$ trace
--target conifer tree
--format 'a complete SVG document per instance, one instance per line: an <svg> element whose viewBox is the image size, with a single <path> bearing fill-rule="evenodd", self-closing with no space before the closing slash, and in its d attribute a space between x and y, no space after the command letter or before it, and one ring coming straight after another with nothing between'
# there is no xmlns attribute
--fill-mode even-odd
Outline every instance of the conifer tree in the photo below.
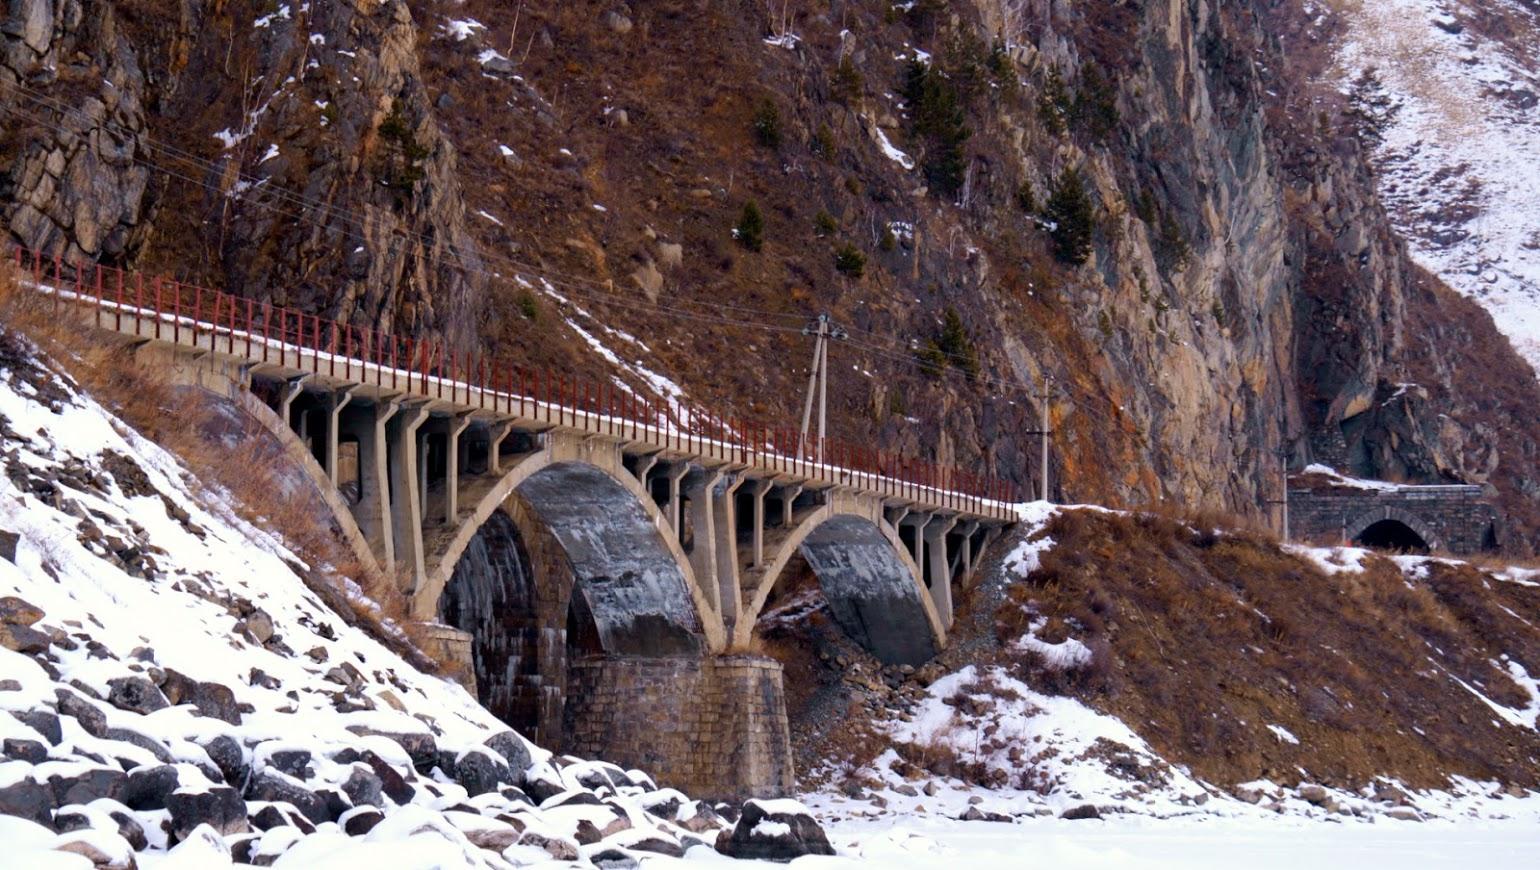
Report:
<svg viewBox="0 0 1540 870"><path fill-rule="evenodd" d="M1075 265L1084 264L1092 251L1092 237L1094 230L1094 209L1079 172L1073 168L1066 168L1059 176L1046 205L1045 216L1055 225L1051 233L1055 243L1055 254L1061 261Z"/></svg>

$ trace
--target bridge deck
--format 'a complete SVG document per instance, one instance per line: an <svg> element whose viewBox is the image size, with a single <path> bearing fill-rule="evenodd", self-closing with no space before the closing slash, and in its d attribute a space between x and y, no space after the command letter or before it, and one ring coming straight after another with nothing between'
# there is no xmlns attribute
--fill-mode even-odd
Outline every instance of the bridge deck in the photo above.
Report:
<svg viewBox="0 0 1540 870"><path fill-rule="evenodd" d="M654 453L787 483L817 488L843 487L921 510L941 511L995 523L1015 521L1014 486L1002 480L833 439L804 445L796 432L720 417L677 402L656 403L615 382L592 382L458 354L439 343L414 340L347 325L202 288L100 266L73 267L17 251L16 261L32 278L29 285L61 305L72 305L95 327L138 340L164 344L225 359L275 377L307 378L362 399L424 404L442 412L508 422L518 429L534 432L562 429L621 442L630 453Z"/></svg>

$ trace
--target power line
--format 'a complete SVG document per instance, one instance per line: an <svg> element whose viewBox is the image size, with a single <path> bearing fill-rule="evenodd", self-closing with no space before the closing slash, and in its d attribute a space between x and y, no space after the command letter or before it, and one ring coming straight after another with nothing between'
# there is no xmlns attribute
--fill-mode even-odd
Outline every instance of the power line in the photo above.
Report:
<svg viewBox="0 0 1540 870"><path fill-rule="evenodd" d="M638 313L679 318L703 324L744 328L787 335L801 333L801 328L756 320L737 319L630 297L613 290L611 285L499 255L476 253L476 259L506 265L514 271L514 284L530 275L591 304L606 305ZM366 218L358 212L304 197L266 179L238 172L235 178L281 201L309 211L292 211L260 199L245 199L243 203L300 223L336 231L357 242L368 239L345 224L361 225ZM11 86L30 102L145 142L150 150L214 176L222 174L222 166L109 121L98 122L76 109L18 82ZM874 355L928 374L935 373L916 358L912 344L884 346L847 337L848 344ZM982 374L970 375L943 370L943 376L953 376L1006 393L1012 393L1031 400L1036 399L1033 387L1027 383ZM229 193L218 185L134 155L133 160L143 167L225 197ZM462 273L478 275L492 282L510 283L508 276L467 263L467 256L451 243L445 243ZM764 311L726 303L689 303L766 318L804 318L795 314ZM56 122L5 104L0 109L58 132L68 132ZM439 241L425 234L400 231L396 235L432 246ZM328 227L321 218L328 214L345 219L344 227ZM855 329L859 333L879 340L888 338L878 333ZM1111 422L1106 416L1081 407L1104 422Z"/></svg>
<svg viewBox="0 0 1540 870"><path fill-rule="evenodd" d="M236 180L292 205L317 213L320 217L335 216L357 224L363 224L368 216L342 206L310 198L263 178L237 171L234 176ZM475 258L505 265L511 269L558 279L566 285L586 285L592 292L619 299L627 298L607 283L583 276L578 276L504 255L476 251ZM146 133L137 134L110 121L103 121L99 124L127 138L136 138L169 158L215 175L223 175L226 169L219 164L160 141ZM32 102L65 114L76 116L92 124L98 123L76 108L62 103L21 83L13 86ZM695 305L802 323L805 316L787 312L772 312L724 303L690 302ZM294 220L324 226L317 216L291 212L281 212L275 206L255 200L246 200L246 204L269 209ZM496 279L505 278L497 273L488 273L466 262L466 255L447 244L463 271ZM430 246L439 241L425 233L416 233L398 230L397 236ZM222 187L181 175L174 176L223 196L226 192ZM26 116L34 122L61 129L38 116ZM356 240L365 240L363 236L344 229L344 233ZM174 174L157 164L147 164L135 161Z"/></svg>

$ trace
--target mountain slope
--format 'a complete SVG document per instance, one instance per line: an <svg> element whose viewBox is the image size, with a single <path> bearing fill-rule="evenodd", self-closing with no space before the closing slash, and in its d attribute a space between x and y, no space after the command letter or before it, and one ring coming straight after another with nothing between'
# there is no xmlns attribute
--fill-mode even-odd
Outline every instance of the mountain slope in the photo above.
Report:
<svg viewBox="0 0 1540 870"><path fill-rule="evenodd" d="M276 536L241 521L221 494L204 489L174 458L121 424L11 334L0 333L0 686L0 822L8 848L3 860L37 867L72 850L112 867L131 867L135 850L149 863L171 849L165 866L212 867L290 855L290 864L344 866L385 859L395 866L503 867L604 854L673 854L710 841L724 824L710 808L657 786L643 773L551 755L507 730L456 683L420 672L323 603L299 575L307 570Z"/></svg>
<svg viewBox="0 0 1540 870"><path fill-rule="evenodd" d="M1319 459L1359 476L1491 484L1521 550L1540 530L1532 463L1540 428L1523 410L1540 392L1507 384L1524 366L1506 345L1491 345L1477 370L1424 324L1479 337L1488 328L1477 308L1437 304L1386 212L1344 100L1321 96L1336 50L1298 0L1258 0L1224 5L850 0L841 4L590 0L531 8L473 0L356 0L323 8L285 2L87 3L77 20L41 0L18 0L0 69L0 104L17 123L0 136L1 212L15 241L71 256L133 262L364 324L436 337L533 366L604 374L671 401L694 399L748 419L795 421L806 376L806 319L827 311L852 333L834 352L832 418L836 435L987 469L1027 487L1041 475L1027 437L1046 411L1053 434L1053 479L1073 498L1109 503L1175 502L1259 516L1276 496L1280 451L1297 467ZM734 235L750 202L763 219L762 243L751 248ZM1425 391L1389 401L1413 380Z"/></svg>
<svg viewBox="0 0 1540 870"><path fill-rule="evenodd" d="M1482 303L1530 365L1540 365L1540 114L1540 8L1533 3L1453 0L1401 0L1389 3L1351 2L1327 4L1320 25L1335 30L1339 46L1333 70L1339 87L1351 93L1365 70L1374 70L1394 108L1374 160L1381 175L1379 187L1395 225L1404 233L1418 262L1465 295Z"/></svg>

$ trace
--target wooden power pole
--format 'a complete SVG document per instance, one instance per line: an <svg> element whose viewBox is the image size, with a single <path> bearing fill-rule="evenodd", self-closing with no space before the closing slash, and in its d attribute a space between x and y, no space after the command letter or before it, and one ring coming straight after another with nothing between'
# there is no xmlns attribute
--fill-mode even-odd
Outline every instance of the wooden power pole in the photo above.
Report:
<svg viewBox="0 0 1540 870"><path fill-rule="evenodd" d="M805 457L808 453L807 445L813 405L816 393L819 409L819 413L815 460L822 463L824 456L824 445L827 429L828 344L831 339L844 339L849 335L826 314L821 314L804 329L802 334L815 336L813 359L800 430L799 451Z"/></svg>
<svg viewBox="0 0 1540 870"><path fill-rule="evenodd" d="M1050 501L1049 448L1050 422L1048 380L1046 376L1042 379L1040 398L1040 413L1041 417L1040 428L1041 463L1040 472L1041 497L1043 501Z"/></svg>

